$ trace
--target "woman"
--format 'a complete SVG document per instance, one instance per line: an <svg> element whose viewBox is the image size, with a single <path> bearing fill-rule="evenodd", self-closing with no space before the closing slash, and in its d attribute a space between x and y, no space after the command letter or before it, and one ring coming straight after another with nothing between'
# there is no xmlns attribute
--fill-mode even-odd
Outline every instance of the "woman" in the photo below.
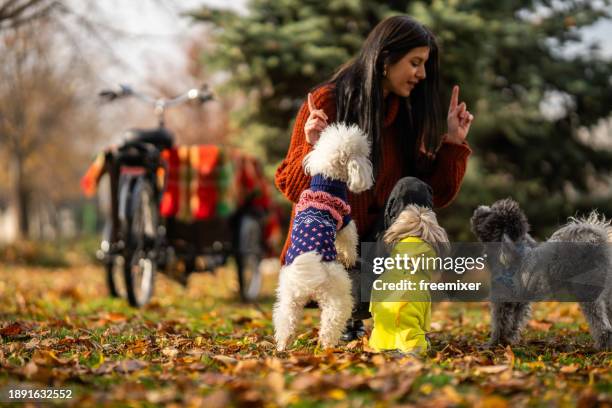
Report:
<svg viewBox="0 0 612 408"><path fill-rule="evenodd" d="M279 190L295 204L304 189L308 188L310 181L302 169L302 161L325 127L332 122L341 121L358 124L368 135L372 144L372 160L375 176L375 183L372 189L357 195L349 194L349 203L362 241L374 241L382 230L390 225L406 204L412 203L430 207L444 207L452 202L459 190L471 151L466 142L466 137L473 119L464 102L459 103L459 86L453 88L447 119L447 134L441 135L441 121L438 103L438 47L432 32L409 16L395 16L386 19L377 25L368 36L358 56L339 68L331 79L308 94L308 101L302 105L296 119L287 156L276 171L275 182ZM363 325L358 319L349 323L345 339L349 340L363 333ZM365 318L357 307L354 319ZM288 241L281 256L283 262ZM358 287L358 271L354 281Z"/></svg>

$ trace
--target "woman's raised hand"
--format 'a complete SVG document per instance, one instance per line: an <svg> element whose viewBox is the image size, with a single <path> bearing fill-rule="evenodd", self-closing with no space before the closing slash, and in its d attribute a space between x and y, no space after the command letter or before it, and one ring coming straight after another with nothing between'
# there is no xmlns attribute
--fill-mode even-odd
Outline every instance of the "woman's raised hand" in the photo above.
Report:
<svg viewBox="0 0 612 408"><path fill-rule="evenodd" d="M323 129L327 126L327 122L328 118L324 111L317 108L314 103L313 98L311 93L308 93L308 101L309 115L304 128L306 140L309 144L315 144L318 140Z"/></svg>
<svg viewBox="0 0 612 408"><path fill-rule="evenodd" d="M465 141L474 117L467 109L465 102L459 103L459 86L455 85L453 88L447 119L448 133L446 140L453 143L461 144Z"/></svg>

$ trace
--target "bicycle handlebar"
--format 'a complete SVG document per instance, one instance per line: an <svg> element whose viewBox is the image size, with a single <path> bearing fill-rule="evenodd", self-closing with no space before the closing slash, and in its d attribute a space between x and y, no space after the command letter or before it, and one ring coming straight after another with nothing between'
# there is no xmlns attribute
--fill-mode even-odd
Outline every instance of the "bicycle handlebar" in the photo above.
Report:
<svg viewBox="0 0 612 408"><path fill-rule="evenodd" d="M133 96L147 103L153 104L157 107L163 107L163 108L175 106L189 100L197 100L202 103L214 99L212 92L208 89L208 85L204 84L199 88L194 88L189 90L183 94L171 99L159 98L155 98L144 93L136 91L128 85L120 84L118 89L106 89L99 92L99 96L110 102L119 99L131 96Z"/></svg>
<svg viewBox="0 0 612 408"><path fill-rule="evenodd" d="M136 91L126 84L122 84L116 89L107 89L99 92L99 96L109 102L119 99L132 96L137 98L146 103L154 105L155 113L158 117L160 127L163 127L164 121L164 113L167 108L175 106L190 100L198 100L201 104L214 99L212 92L208 89L208 85L204 84L199 88L194 88L176 97L170 99L160 98L155 98L144 93Z"/></svg>

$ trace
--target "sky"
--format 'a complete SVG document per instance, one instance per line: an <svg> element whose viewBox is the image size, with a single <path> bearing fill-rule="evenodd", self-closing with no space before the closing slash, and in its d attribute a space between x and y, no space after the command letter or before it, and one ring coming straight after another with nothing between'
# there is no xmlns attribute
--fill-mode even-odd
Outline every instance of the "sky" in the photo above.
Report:
<svg viewBox="0 0 612 408"><path fill-rule="evenodd" d="M192 25L188 19L179 14L203 4L234 9L239 12L246 12L245 0L142 0L136 1L114 0L99 0L94 3L98 9L96 19L104 29L109 27L117 32L117 37L108 41L116 58L116 62L99 73L99 79L108 86L118 83L144 84L152 77L161 77L175 73L186 63L185 48L190 38L197 35L199 26ZM598 23L584 32L585 41L600 40L603 53L612 57L612 21L608 20ZM85 2L73 0L73 7L78 10ZM573 47L572 52L581 47Z"/></svg>
<svg viewBox="0 0 612 408"><path fill-rule="evenodd" d="M180 14L204 4L212 6L229 8L244 13L243 0L229 2L216 0L142 0L136 1L114 0L97 0L94 4L95 10L91 13L91 3L78 0L71 0L70 5L77 14L88 15L103 39L93 38L91 43L110 59L111 63L98 72L98 78L106 87L121 83L140 85L146 84L149 79L174 73L186 64L185 50L190 40L200 31L201 27L191 24L190 19ZM84 49L82 53L87 54L93 50Z"/></svg>

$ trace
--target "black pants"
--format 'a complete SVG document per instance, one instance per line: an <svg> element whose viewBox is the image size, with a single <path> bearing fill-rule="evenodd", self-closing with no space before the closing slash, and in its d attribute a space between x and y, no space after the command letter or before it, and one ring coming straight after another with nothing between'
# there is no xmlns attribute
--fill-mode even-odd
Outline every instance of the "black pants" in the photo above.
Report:
<svg viewBox="0 0 612 408"><path fill-rule="evenodd" d="M412 204L430 208L433 208L433 196L431 187L420 179L413 177L404 177L397 182L385 204L384 210L371 230L364 236L360 238L360 251L366 249L369 253L362 253L355 267L348 272L352 283L352 289L355 306L353 310L352 319L359 320L370 318L369 307L369 300L373 282L379 276L372 273L373 267L365 261L380 256L389 256L390 249L382 240L385 230L391 225L406 206ZM363 247L361 243L370 243Z"/></svg>

